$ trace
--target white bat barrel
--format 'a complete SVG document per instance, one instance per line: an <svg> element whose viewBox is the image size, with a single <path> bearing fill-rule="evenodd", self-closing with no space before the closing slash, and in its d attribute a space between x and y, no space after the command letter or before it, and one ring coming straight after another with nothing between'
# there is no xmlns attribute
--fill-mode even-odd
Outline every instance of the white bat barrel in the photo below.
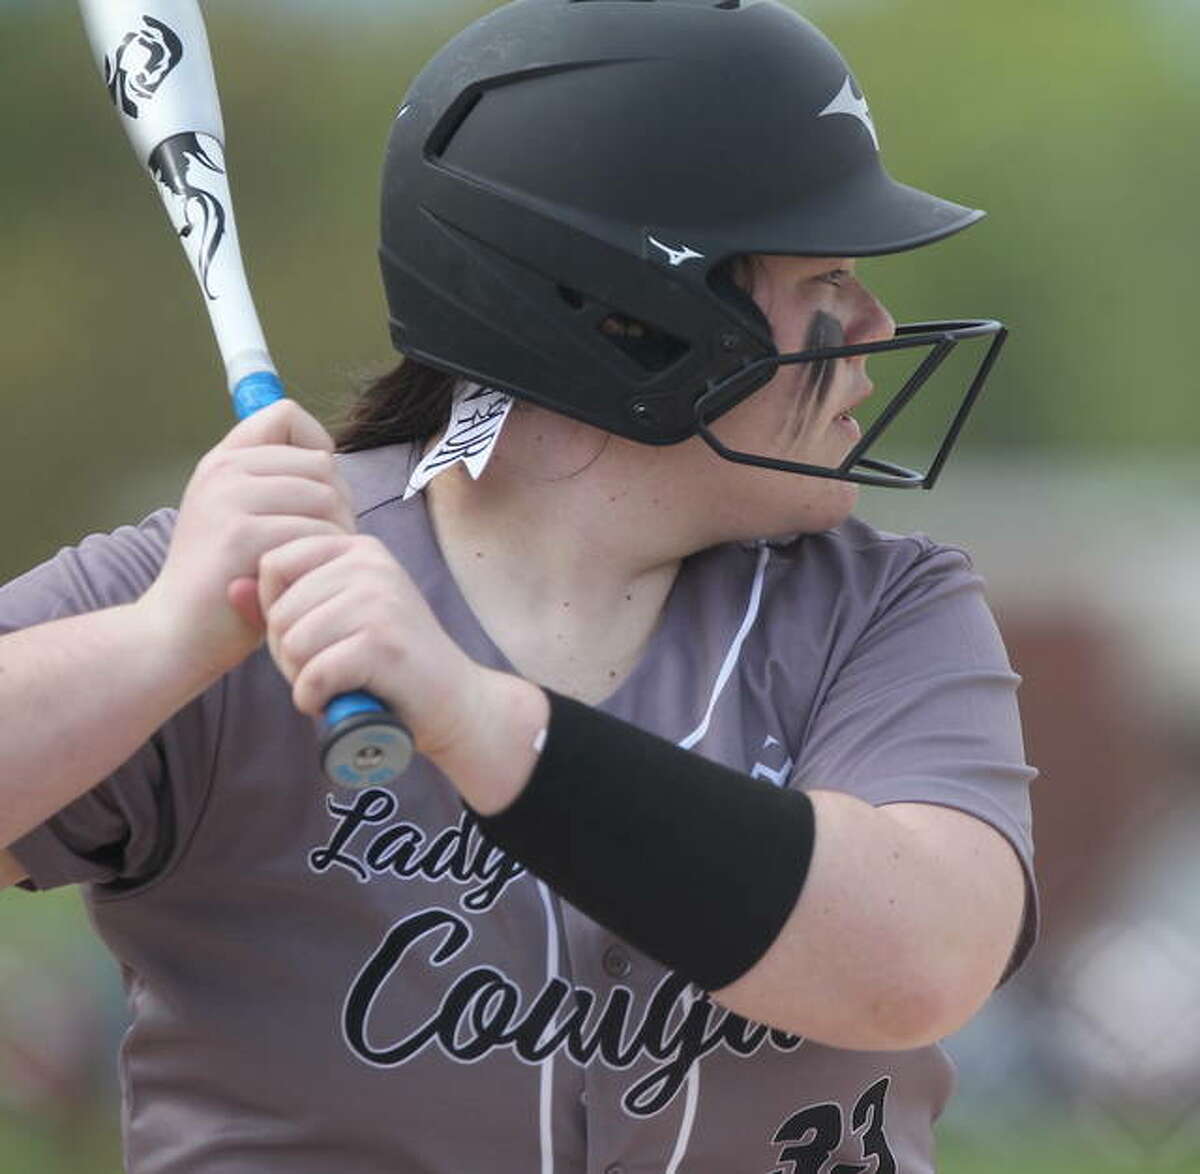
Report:
<svg viewBox="0 0 1200 1174"><path fill-rule="evenodd" d="M206 29L196 0L80 0L80 6L95 59L136 155L152 175L202 291L223 360L231 393L251 374L275 374L244 270L224 158L224 129Z"/></svg>
<svg viewBox="0 0 1200 1174"><path fill-rule="evenodd" d="M146 166L154 149L165 140L181 133L206 135L224 143L225 135L211 55L203 18L194 0L80 0L80 7L93 54L140 162Z"/></svg>
<svg viewBox="0 0 1200 1174"><path fill-rule="evenodd" d="M222 144L210 136L179 134L160 143L151 154L148 166L201 289L226 370L229 387L232 393L246 377L259 371L275 372L250 292L237 232Z"/></svg>

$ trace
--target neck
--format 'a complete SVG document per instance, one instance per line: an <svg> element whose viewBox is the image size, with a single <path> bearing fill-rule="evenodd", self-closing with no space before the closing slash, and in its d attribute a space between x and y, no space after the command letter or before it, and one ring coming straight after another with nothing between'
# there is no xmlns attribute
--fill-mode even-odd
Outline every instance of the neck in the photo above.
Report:
<svg viewBox="0 0 1200 1174"><path fill-rule="evenodd" d="M593 702L607 695L633 667L656 624L688 546L672 531L666 494L657 501L643 454L641 462L624 460L626 443L559 416L533 409L513 412L492 462L477 483L459 466L436 477L425 492L442 552L462 592L486 630L518 670L530 678Z"/></svg>

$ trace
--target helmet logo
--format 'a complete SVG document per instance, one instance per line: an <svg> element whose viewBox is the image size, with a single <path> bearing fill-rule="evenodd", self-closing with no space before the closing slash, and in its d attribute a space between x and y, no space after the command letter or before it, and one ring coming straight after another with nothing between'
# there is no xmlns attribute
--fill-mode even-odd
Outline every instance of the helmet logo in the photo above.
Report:
<svg viewBox="0 0 1200 1174"><path fill-rule="evenodd" d="M687 261L704 259L704 255L687 246L679 248L673 248L648 235L648 242L663 251L672 267L678 267Z"/></svg>
<svg viewBox="0 0 1200 1174"><path fill-rule="evenodd" d="M878 153L880 147L878 138L865 97L857 91L851 76L847 75L840 91L824 110L819 113L818 117L841 114L853 117L862 123L868 131Z"/></svg>

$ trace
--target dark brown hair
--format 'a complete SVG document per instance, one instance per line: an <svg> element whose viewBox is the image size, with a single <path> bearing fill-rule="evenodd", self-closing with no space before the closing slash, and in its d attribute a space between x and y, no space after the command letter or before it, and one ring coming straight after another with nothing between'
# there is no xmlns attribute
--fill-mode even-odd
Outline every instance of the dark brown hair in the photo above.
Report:
<svg viewBox="0 0 1200 1174"><path fill-rule="evenodd" d="M333 435L338 452L354 452L402 442L423 442L442 430L448 422L453 393L461 377L434 368L411 358L404 358L392 369L370 381L349 408L342 423L334 428Z"/></svg>

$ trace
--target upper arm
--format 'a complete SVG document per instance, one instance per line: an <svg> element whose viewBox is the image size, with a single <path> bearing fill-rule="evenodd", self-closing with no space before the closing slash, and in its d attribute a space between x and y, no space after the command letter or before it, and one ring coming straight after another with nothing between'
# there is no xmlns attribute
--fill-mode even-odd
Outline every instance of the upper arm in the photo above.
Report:
<svg viewBox="0 0 1200 1174"><path fill-rule="evenodd" d="M924 858L934 863L945 885L938 895L938 919L946 940L958 944L951 956L962 960L962 995L967 1003L982 1002L1001 980L1018 944L1018 937L1025 921L1031 886L1019 856L1011 841L989 824L971 814L948 807L924 803L894 803L879 809L904 827Z"/></svg>
<svg viewBox="0 0 1200 1174"><path fill-rule="evenodd" d="M990 910L988 966L996 949L1005 955L998 965L1019 964L1033 943L1038 922L1029 787L1036 772L1026 764L1017 697L1018 676L1014 673L979 580L961 554L945 549L919 561L895 584L843 660L810 723L796 770L796 784L812 789L837 790L863 800L901 826L913 844L957 889L945 895L951 910ZM1016 925L1009 941L1009 919L1015 909Z"/></svg>
<svg viewBox="0 0 1200 1174"><path fill-rule="evenodd" d="M27 872L8 849L0 849L0 889L7 888L25 879Z"/></svg>

